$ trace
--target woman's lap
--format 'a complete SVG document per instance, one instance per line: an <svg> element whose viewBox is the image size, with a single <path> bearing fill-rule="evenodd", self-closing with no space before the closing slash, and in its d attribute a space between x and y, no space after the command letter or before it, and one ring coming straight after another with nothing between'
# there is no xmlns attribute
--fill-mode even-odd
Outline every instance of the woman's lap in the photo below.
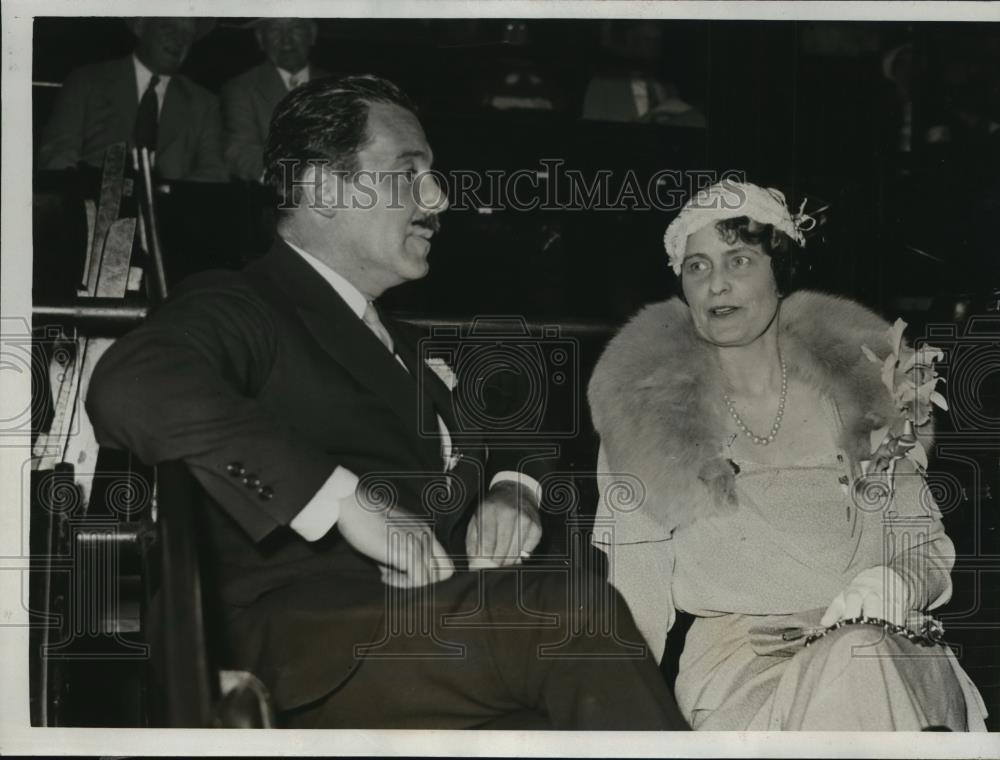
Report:
<svg viewBox="0 0 1000 760"><path fill-rule="evenodd" d="M874 626L857 625L840 628L805 648L777 649L771 654L757 654L746 637L744 645L714 663L702 655L678 680L678 701L693 727L700 730L918 730L930 726L944 726L952 730L967 730L965 698L950 652L942 647L923 647ZM696 687L698 696L682 693Z"/></svg>

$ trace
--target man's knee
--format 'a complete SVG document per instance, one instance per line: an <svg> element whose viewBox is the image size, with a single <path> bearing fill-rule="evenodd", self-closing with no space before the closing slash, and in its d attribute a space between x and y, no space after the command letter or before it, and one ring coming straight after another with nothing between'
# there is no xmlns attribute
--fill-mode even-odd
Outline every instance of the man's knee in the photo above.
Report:
<svg viewBox="0 0 1000 760"><path fill-rule="evenodd" d="M514 567L501 570L487 571L482 574L485 599L493 612L503 618L516 618L520 616L558 616L564 614L570 605L571 585L568 571L564 573L561 569L538 571L521 567Z"/></svg>
<svg viewBox="0 0 1000 760"><path fill-rule="evenodd" d="M604 617L610 615L628 614L628 607L620 593L603 578L582 568L570 567L537 571L523 568L517 573L519 598L521 604L524 608L537 611L554 613L571 612L589 617Z"/></svg>

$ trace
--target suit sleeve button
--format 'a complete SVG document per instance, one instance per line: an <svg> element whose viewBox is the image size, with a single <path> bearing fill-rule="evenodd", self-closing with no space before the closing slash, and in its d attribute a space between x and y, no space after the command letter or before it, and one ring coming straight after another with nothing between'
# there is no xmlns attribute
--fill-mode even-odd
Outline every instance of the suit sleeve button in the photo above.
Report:
<svg viewBox="0 0 1000 760"><path fill-rule="evenodd" d="M267 486L262 487L258 488L257 492L260 499L266 501L273 499L273 490Z"/></svg>
<svg viewBox="0 0 1000 760"><path fill-rule="evenodd" d="M245 469L240 462L234 462L227 465L227 471L231 476L236 477L241 477L245 473Z"/></svg>
<svg viewBox="0 0 1000 760"><path fill-rule="evenodd" d="M247 473L242 477L241 482L248 488L256 488L261 484L255 473Z"/></svg>

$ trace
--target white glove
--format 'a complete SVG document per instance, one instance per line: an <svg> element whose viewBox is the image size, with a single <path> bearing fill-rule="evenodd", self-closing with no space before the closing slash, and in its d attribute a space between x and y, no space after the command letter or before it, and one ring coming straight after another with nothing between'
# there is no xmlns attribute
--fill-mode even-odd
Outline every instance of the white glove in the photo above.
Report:
<svg viewBox="0 0 1000 760"><path fill-rule="evenodd" d="M851 582L846 589L835 597L821 619L820 624L827 628L840 620L864 616L883 619L897 625L906 625L911 606L911 594L907 583L899 573L886 566L876 566L860 572Z"/></svg>

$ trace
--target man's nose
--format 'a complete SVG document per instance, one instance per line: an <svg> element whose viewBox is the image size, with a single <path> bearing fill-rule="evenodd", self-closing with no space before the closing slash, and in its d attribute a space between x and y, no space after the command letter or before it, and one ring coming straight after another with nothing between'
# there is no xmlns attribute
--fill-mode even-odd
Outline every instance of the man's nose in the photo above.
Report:
<svg viewBox="0 0 1000 760"><path fill-rule="evenodd" d="M439 181L435 173L430 171L421 175L417 188L418 204L426 213L439 214L449 209L450 203L447 194Z"/></svg>

